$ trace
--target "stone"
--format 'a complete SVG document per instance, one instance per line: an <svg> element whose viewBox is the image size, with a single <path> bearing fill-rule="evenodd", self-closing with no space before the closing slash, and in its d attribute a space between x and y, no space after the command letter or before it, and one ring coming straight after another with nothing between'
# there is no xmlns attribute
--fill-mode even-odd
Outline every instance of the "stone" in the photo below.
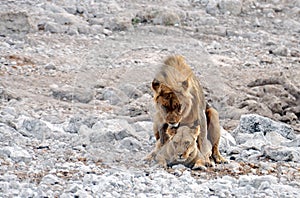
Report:
<svg viewBox="0 0 300 198"><path fill-rule="evenodd" d="M221 136L219 146L220 151L226 152L230 147L235 146L237 145L236 141L233 136L222 127L221 130Z"/></svg>
<svg viewBox="0 0 300 198"><path fill-rule="evenodd" d="M61 33L65 32L66 28L59 24L54 22L48 21L50 22L46 22L45 24L40 24L40 26L44 26L44 31L52 33Z"/></svg>
<svg viewBox="0 0 300 198"><path fill-rule="evenodd" d="M125 138L131 136L130 132L127 130L125 129L120 131L116 133L115 134L115 138L116 140L120 140Z"/></svg>
<svg viewBox="0 0 300 198"><path fill-rule="evenodd" d="M244 150L254 149L255 150L259 150L259 151L261 150L263 146L267 144L266 138L264 137L263 133L255 133L251 138L247 139L248 140L244 143L240 145Z"/></svg>
<svg viewBox="0 0 300 198"><path fill-rule="evenodd" d="M279 56L287 56L289 55L289 51L287 47L283 46L280 46L276 48L269 51L270 54L273 54Z"/></svg>
<svg viewBox="0 0 300 198"><path fill-rule="evenodd" d="M209 0L206 6L206 11L208 14L215 15L219 13L219 7L218 9L219 5L218 0Z"/></svg>
<svg viewBox="0 0 300 198"><path fill-rule="evenodd" d="M46 64L44 68L47 70L56 70L56 66L54 64L50 63Z"/></svg>
<svg viewBox="0 0 300 198"><path fill-rule="evenodd" d="M128 97L132 99L136 99L142 96L144 94L133 85L131 84L121 84L119 87L119 89L125 93Z"/></svg>
<svg viewBox="0 0 300 198"><path fill-rule="evenodd" d="M51 13L65 13L65 10L60 6L53 3L47 2L43 4L42 7L43 8L45 9L43 10L49 11Z"/></svg>
<svg viewBox="0 0 300 198"><path fill-rule="evenodd" d="M25 34L31 32L35 30L30 21L28 14L25 12L8 12L4 13L0 13L0 35L5 36L5 35L14 34Z"/></svg>
<svg viewBox="0 0 300 198"><path fill-rule="evenodd" d="M107 87L102 90L102 97L100 97L101 100L105 100L109 101L110 104L115 105L125 103L129 102L128 101L128 97L120 90L115 88L109 87Z"/></svg>
<svg viewBox="0 0 300 198"><path fill-rule="evenodd" d="M125 31L132 30L133 28L133 26L131 22L131 18L119 16L114 16L116 17L108 18L106 19L103 26L108 29L109 29L113 31Z"/></svg>
<svg viewBox="0 0 300 198"><path fill-rule="evenodd" d="M82 125L82 118L78 116L74 117L70 118L70 119L67 125L63 127L64 131L71 133L78 133L79 130L81 125Z"/></svg>
<svg viewBox="0 0 300 198"><path fill-rule="evenodd" d="M220 10L223 14L227 13L227 12L233 15L239 15L242 11L242 7L243 1L241 0L220 0L219 6Z"/></svg>
<svg viewBox="0 0 300 198"><path fill-rule="evenodd" d="M298 147L291 147L273 146L265 146L262 148L262 152L264 156L276 161L286 161L299 162L300 160L300 148Z"/></svg>
<svg viewBox="0 0 300 198"><path fill-rule="evenodd" d="M238 127L233 131L234 136L236 136L238 132L239 133L249 133L253 134L254 133L261 132L265 135L267 133L272 132L276 132L283 136L284 137L291 140L296 138L296 136L292 127L286 124L278 122L276 122L268 118L259 115L253 114L249 114L247 115L242 115L240 119L240 123Z"/></svg>
<svg viewBox="0 0 300 198"><path fill-rule="evenodd" d="M52 134L52 132L51 130L44 121L37 119L27 118L27 117L25 118L19 118L19 120L17 126L16 126L18 131L24 136L29 137L33 137L38 139L39 140L44 140L50 138Z"/></svg>
<svg viewBox="0 0 300 198"><path fill-rule="evenodd" d="M61 87L62 88L52 86L51 90L52 92L52 96L56 99L66 101L71 101L69 102L75 101L83 103L89 103L93 98L93 92L91 89L87 88L83 88L67 86Z"/></svg>
<svg viewBox="0 0 300 198"><path fill-rule="evenodd" d="M300 147L300 137L298 137L290 141L282 142L281 143L282 146L291 147Z"/></svg>
<svg viewBox="0 0 300 198"><path fill-rule="evenodd" d="M119 144L119 148L124 149L126 149L130 151L134 151L137 152L141 150L142 146L140 142L136 139L132 137L127 137L123 139L122 139Z"/></svg>
<svg viewBox="0 0 300 198"><path fill-rule="evenodd" d="M10 92L10 91L3 87L0 87L0 100L3 101L9 101L13 99L20 99L16 97L15 97L13 93Z"/></svg>
<svg viewBox="0 0 300 198"><path fill-rule="evenodd" d="M32 156L26 150L22 148L17 146L13 147L12 147L6 146L8 147L1 148L0 151L0 156L8 158L11 158L13 161L18 162L22 162L22 161L27 163L28 161L29 163L32 158Z"/></svg>
<svg viewBox="0 0 300 198"><path fill-rule="evenodd" d="M290 83L298 88L299 45L295 41L299 40L299 4L294 0L283 1L277 0L243 0L242 12L237 15L227 11L233 8L220 6L231 1L209 0L142 1L76 0L38 0L9 0L0 2L0 14L25 12L24 18L17 16L4 22L11 28L0 32L0 197L208 197L300 197L299 150L298 94L291 95L286 89L293 88L277 84L247 87L249 83L258 78L277 77L277 70L283 71ZM184 55L202 84L207 98L219 111L220 121L230 133L221 131L220 151L223 156L230 159L229 164L216 164L205 171L193 170L179 165L166 169L142 161L155 147L156 141L152 130L154 106L151 82L166 55L178 53ZM239 132L230 132L236 127L241 116L250 112L288 123L295 129L295 139L289 133L278 133L283 128L275 129L258 121L258 126L249 125ZM280 47L288 48L277 55L268 53ZM105 100L103 94L112 90L115 96L110 95ZM50 131L44 139L40 135L42 130ZM63 91L56 98L51 90ZM32 64L25 61L21 57L30 57ZM115 104L111 104L111 97L116 97Z"/></svg>
<svg viewBox="0 0 300 198"><path fill-rule="evenodd" d="M135 122L133 126L135 127L133 128L137 131L135 132L143 132L147 131L148 133L150 130L152 135L153 123L154 122L148 121L138 121L140 122Z"/></svg>
<svg viewBox="0 0 300 198"><path fill-rule="evenodd" d="M282 143L287 141L287 139L283 137L283 136L278 133L274 131L272 131L268 133L265 136L265 138L268 142L269 143L273 145L278 145L282 144Z"/></svg>
<svg viewBox="0 0 300 198"><path fill-rule="evenodd" d="M252 179L251 184L254 188L258 189L256 188L263 188L267 186L270 187L271 184L273 184L277 183L277 178L273 176L269 175L265 175L267 176L253 176Z"/></svg>
<svg viewBox="0 0 300 198"><path fill-rule="evenodd" d="M180 25L180 17L175 12L166 10L167 11L162 11L157 14L153 19L153 24L158 25L164 25L169 26Z"/></svg>
<svg viewBox="0 0 300 198"><path fill-rule="evenodd" d="M62 184L64 183L63 180L52 174L48 174L44 176L41 181L41 184L53 185L58 184Z"/></svg>
<svg viewBox="0 0 300 198"><path fill-rule="evenodd" d="M111 143L115 141L119 141L124 139L128 137L137 137L137 135L134 128L125 120L111 119L113 120L106 120L98 122L97 123L93 125L92 130L89 137L91 142L94 143L106 142Z"/></svg>

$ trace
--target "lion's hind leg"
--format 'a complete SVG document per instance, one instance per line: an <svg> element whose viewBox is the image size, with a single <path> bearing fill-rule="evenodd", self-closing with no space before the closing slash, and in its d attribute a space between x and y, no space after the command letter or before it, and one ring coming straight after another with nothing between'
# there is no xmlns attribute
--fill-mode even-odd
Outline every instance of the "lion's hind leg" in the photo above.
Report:
<svg viewBox="0 0 300 198"><path fill-rule="evenodd" d="M208 132L208 138L212 145L212 156L215 162L218 163L228 163L228 160L226 159L220 154L219 149L219 143L221 134L220 131L220 125L218 112L214 109L214 108L210 107L206 109L207 124Z"/></svg>
<svg viewBox="0 0 300 198"><path fill-rule="evenodd" d="M228 163L228 160L221 155L219 151L218 144L217 145L215 144L212 149L212 154L213 152L212 156L215 162L220 164L221 163Z"/></svg>

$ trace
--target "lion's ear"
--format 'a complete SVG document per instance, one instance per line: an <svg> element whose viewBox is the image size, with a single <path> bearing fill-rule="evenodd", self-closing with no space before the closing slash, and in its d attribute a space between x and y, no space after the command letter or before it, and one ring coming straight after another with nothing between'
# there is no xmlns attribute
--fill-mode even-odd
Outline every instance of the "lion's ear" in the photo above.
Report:
<svg viewBox="0 0 300 198"><path fill-rule="evenodd" d="M155 91L157 91L160 86L160 82L156 79L155 78L152 82L152 89Z"/></svg>
<svg viewBox="0 0 300 198"><path fill-rule="evenodd" d="M186 90L187 90L189 86L189 82L187 78L186 80L182 82L182 87Z"/></svg>

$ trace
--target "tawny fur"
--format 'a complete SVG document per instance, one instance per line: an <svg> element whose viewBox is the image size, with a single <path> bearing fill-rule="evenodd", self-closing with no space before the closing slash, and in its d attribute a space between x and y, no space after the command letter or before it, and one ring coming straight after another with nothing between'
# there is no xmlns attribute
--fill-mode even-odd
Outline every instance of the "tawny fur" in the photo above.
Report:
<svg viewBox="0 0 300 198"><path fill-rule="evenodd" d="M152 87L154 94L154 99L156 110L154 117L154 124L153 126L154 134L158 142L157 142L155 150L159 150L162 145L167 141L169 137L166 133L167 127L178 126L178 125L192 127L196 125L200 125L201 131L197 138L198 148L205 159L212 153L212 156L217 163L227 162L220 154L218 146L220 138L220 130L219 119L217 111L211 107L207 106L202 88L198 80L192 71L192 70L185 62L183 57L178 55L167 57L152 83ZM212 149L209 145L213 145Z"/></svg>
<svg viewBox="0 0 300 198"><path fill-rule="evenodd" d="M178 164L182 164L189 168L198 169L205 169L205 163L201 157L201 154L197 146L197 138L200 133L200 128L199 126L195 128L190 128L186 126L183 126L176 129L167 128L167 132L170 138L161 148L157 153L155 159L159 164L165 168Z"/></svg>

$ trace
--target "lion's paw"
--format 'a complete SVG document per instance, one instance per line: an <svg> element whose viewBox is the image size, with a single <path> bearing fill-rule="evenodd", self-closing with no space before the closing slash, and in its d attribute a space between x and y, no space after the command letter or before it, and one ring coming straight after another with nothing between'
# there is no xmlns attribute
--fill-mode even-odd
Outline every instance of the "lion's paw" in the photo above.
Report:
<svg viewBox="0 0 300 198"><path fill-rule="evenodd" d="M213 167L213 163L209 160L210 161L206 161L205 164L206 167Z"/></svg>
<svg viewBox="0 0 300 198"><path fill-rule="evenodd" d="M222 156L220 155L214 155L213 157L216 163L221 164L225 163L226 165L228 162L228 160Z"/></svg>
<svg viewBox="0 0 300 198"><path fill-rule="evenodd" d="M144 158L143 157L143 161L147 163L151 163L154 159L155 156L154 153L151 153L148 155Z"/></svg>
<svg viewBox="0 0 300 198"><path fill-rule="evenodd" d="M206 166L205 168L205 163L201 160L197 160L195 164L192 169L195 170L207 170Z"/></svg>

